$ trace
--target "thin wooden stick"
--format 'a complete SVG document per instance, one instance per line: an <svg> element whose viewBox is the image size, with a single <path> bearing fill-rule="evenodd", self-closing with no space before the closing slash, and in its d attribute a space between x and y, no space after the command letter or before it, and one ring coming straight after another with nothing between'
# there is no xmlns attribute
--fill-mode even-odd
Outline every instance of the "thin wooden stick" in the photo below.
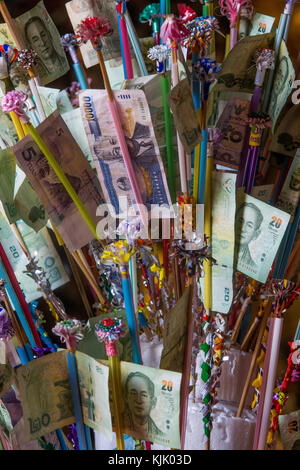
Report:
<svg viewBox="0 0 300 470"><path fill-rule="evenodd" d="M80 276L78 270L77 266L69 251L65 245L64 244L64 249L69 263L71 268L72 272L76 285L78 289L83 303L88 317L90 318L93 317L93 313L84 287Z"/></svg>
<svg viewBox="0 0 300 470"><path fill-rule="evenodd" d="M95 292L99 301L101 304L105 304L105 300L99 287L96 282L95 278L93 276L88 270L85 265L80 258L77 253L73 252L72 255L74 259L85 276L91 286Z"/></svg>
<svg viewBox="0 0 300 470"><path fill-rule="evenodd" d="M251 301L251 296L248 296L243 303L240 313L234 326L232 334L230 339L232 343L235 343L239 334L242 322L245 315L247 311L249 305Z"/></svg>
<svg viewBox="0 0 300 470"><path fill-rule="evenodd" d="M241 345L241 349L242 351L246 351L253 336L253 335L257 328L261 320L261 318L257 316L254 320L247 332L245 336Z"/></svg>
<svg viewBox="0 0 300 470"><path fill-rule="evenodd" d="M264 313L261 323L255 348L253 353L251 362L247 377L245 382L236 417L241 417L244 406L249 388L252 377L256 364L257 359L260 351L262 339L266 328L267 322L272 304L271 300L267 306Z"/></svg>

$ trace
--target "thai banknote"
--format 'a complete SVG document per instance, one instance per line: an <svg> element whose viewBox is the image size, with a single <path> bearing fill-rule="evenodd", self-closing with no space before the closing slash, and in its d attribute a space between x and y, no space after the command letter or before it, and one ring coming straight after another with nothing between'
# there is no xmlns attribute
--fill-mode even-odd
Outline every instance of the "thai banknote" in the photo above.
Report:
<svg viewBox="0 0 300 470"><path fill-rule="evenodd" d="M273 134L275 129L277 120L283 108L287 101L289 96L293 89L293 83L295 79L295 71L288 52L286 45L282 40L279 53L278 61L275 72L275 76L273 84L270 102L268 110L268 113L272 120L272 128Z"/></svg>
<svg viewBox="0 0 300 470"><path fill-rule="evenodd" d="M106 17L110 23L113 31L112 35L103 39L103 46L102 51L104 60L107 60L121 57L121 51L120 40L118 32L118 24L116 6L116 2L113 0L73 0L66 3L66 9L75 33L76 32L81 21L87 18L96 16L101 17ZM92 46L90 42L89 42L80 46L83 59L86 69L99 63L97 53Z"/></svg>
<svg viewBox="0 0 300 470"><path fill-rule="evenodd" d="M171 109L173 115L175 126L177 130L184 149L186 153L191 153L194 149L202 140L202 135L200 126L195 109L192 95L189 82L187 78L181 81L172 89L168 95L168 103Z"/></svg>
<svg viewBox="0 0 300 470"><path fill-rule="evenodd" d="M254 186L251 193L251 196L260 200L266 203L268 203L271 198L273 190L273 184L267 184L269 185Z"/></svg>
<svg viewBox="0 0 300 470"><path fill-rule="evenodd" d="M43 108L47 117L51 115L56 109L61 114L73 110L73 107L69 98L65 90L60 91L59 89L38 86L38 92L42 102Z"/></svg>
<svg viewBox="0 0 300 470"><path fill-rule="evenodd" d="M67 361L67 351L62 351L50 354L30 362L24 366L17 369L17 377L23 411L24 421L24 432L26 441L32 440L67 425L75 422L71 389Z"/></svg>
<svg viewBox="0 0 300 470"><path fill-rule="evenodd" d="M84 338L78 343L77 350L95 359L99 360L99 359L103 360L107 358L106 351L104 343L100 343L97 338L95 332L95 324L101 322L104 316L102 315L96 317L90 318L86 326L86 330ZM123 361L133 361L132 349L131 342L126 316L126 312L122 309L118 310L111 313L105 313L106 317L110 318L117 317L121 319L124 325L125 335L118 342L118 347L119 359Z"/></svg>
<svg viewBox="0 0 300 470"><path fill-rule="evenodd" d="M164 324L163 347L160 364L160 368L176 372L183 372L186 337L187 319L188 312L190 287L188 288L181 297L173 308L166 313Z"/></svg>
<svg viewBox="0 0 300 470"><path fill-rule="evenodd" d="M270 33L272 29L275 19L275 17L273 17L263 14L256 12L253 17L251 21L251 26L249 34L251 36L253 36L261 34Z"/></svg>
<svg viewBox="0 0 300 470"><path fill-rule="evenodd" d="M236 175L230 173L220 172L213 172L212 179L212 236L211 240L212 256L218 264L212 266L212 310L225 314L227 314L231 306L233 298L233 283L232 278L233 274L234 254L235 239L234 237L235 215L236 204L235 189Z"/></svg>
<svg viewBox="0 0 300 470"><path fill-rule="evenodd" d="M123 432L136 438L156 443L169 448L180 448L180 433L179 426L181 374L175 372L147 367L132 363L125 362L121 362L121 376L123 404Z"/></svg>
<svg viewBox="0 0 300 470"><path fill-rule="evenodd" d="M34 451L44 451L43 447L39 444L42 442L38 439L32 440L28 442L26 436L24 432L25 426L25 422L23 416L17 423L14 427L12 431L11 436L13 450ZM48 444L52 444L54 450L59 450L61 447L56 432L52 432L43 436ZM73 450L73 448L69 448L69 450ZM66 441L68 448L68 442Z"/></svg>
<svg viewBox="0 0 300 470"><path fill-rule="evenodd" d="M78 378L81 397L81 403L83 414L84 423L93 429L104 434L111 442L112 438L112 425L109 401L109 388L108 384L109 374L109 367L102 364L87 355L80 352L76 352L76 357L78 373Z"/></svg>
<svg viewBox="0 0 300 470"><path fill-rule="evenodd" d="M61 116L65 122L69 130L79 146L83 154L84 154L92 168L95 168L91 152L86 134L83 131L83 122L80 109L78 108L62 113Z"/></svg>
<svg viewBox="0 0 300 470"><path fill-rule="evenodd" d="M227 103L218 121L216 126L222 133L222 139L220 143L214 147L214 159L215 163L224 165L231 168L237 169L239 168L240 158L244 140L244 138L248 125L246 121L250 106L250 101L243 99L233 97Z"/></svg>
<svg viewBox="0 0 300 470"><path fill-rule="evenodd" d="M13 124L9 115L2 113L0 109L0 111L0 148L3 149L14 145L19 140L15 129Z"/></svg>
<svg viewBox="0 0 300 470"><path fill-rule="evenodd" d="M272 139L270 147L270 151L278 153L285 155L289 157L294 157L297 151L300 147L300 128L299 124L300 114L300 104L292 105L291 107L283 117L278 126Z"/></svg>
<svg viewBox="0 0 300 470"><path fill-rule="evenodd" d="M85 222L71 198L35 142L29 134L13 148L19 164L25 173L47 210L50 218L56 226L70 252L80 248L92 240L94 236ZM96 224L97 220L96 214L97 207L103 202L97 178L57 110L50 116L38 126L37 130L51 151L91 216Z"/></svg>
<svg viewBox="0 0 300 470"><path fill-rule="evenodd" d="M15 234L4 216L0 213L0 241L4 249L28 303L41 297L41 292L39 292L37 284L29 277L24 274L28 260L22 249L20 244L17 239ZM27 237L25 243L31 255L37 257L42 263L44 268L48 273L51 282L52 280L52 288L56 288L65 283L68 279L60 259L50 239L47 242L40 231L37 235L30 227L26 226L29 233L31 232L31 237ZM25 226L25 222L20 222L21 227ZM51 276L51 270L52 272L54 276ZM23 239L24 233L21 234Z"/></svg>
<svg viewBox="0 0 300 470"><path fill-rule="evenodd" d="M123 90L114 93L118 108L121 121L135 173L142 195L144 204L149 211L152 204L171 204L170 197L163 165L152 125L150 113L145 94L140 90ZM133 203L134 197L118 140L116 131L110 110L106 90L84 90L80 95L80 106L86 132L106 202L111 202L118 216L121 210L118 197L127 197L129 207Z"/></svg>
<svg viewBox="0 0 300 470"><path fill-rule="evenodd" d="M167 159L166 146L165 127L164 112L162 96L162 91L161 78L159 74L144 76L129 80L125 80L122 85L121 89L128 90L140 89L144 92L149 106L153 127L161 156L163 161L164 167L167 168ZM180 184L180 176L177 152L177 135L175 127L173 125L173 141L174 161L176 182L179 188Z"/></svg>
<svg viewBox="0 0 300 470"><path fill-rule="evenodd" d="M40 198L33 188L31 183L29 179L25 177L16 194L14 198L14 205L16 209L18 216L18 220L22 220L28 224L32 228L36 231L38 231L44 227L47 223L49 217L47 211L42 203Z"/></svg>
<svg viewBox="0 0 300 470"><path fill-rule="evenodd" d="M21 219L28 223L36 232L46 225L48 219L48 215L43 206L37 194L36 194L23 171L16 165L16 159L11 147L4 150L0 150L0 199L2 203L5 214L11 224Z"/></svg>
<svg viewBox="0 0 300 470"><path fill-rule="evenodd" d="M234 92L223 90L216 91L213 87L209 95L207 106L207 126L211 128L215 128L219 119L227 104L232 98L238 98L242 100L246 100L250 101L252 96L250 93L240 92L234 91Z"/></svg>
<svg viewBox="0 0 300 470"><path fill-rule="evenodd" d="M227 56L222 66L222 69L217 78L217 84L214 91L222 90L237 91L242 91L250 93L254 91L254 81L256 73L256 67L254 57L258 49L263 48L272 48L274 41L275 33L269 33L267 34L261 34L254 36L248 36L237 43Z"/></svg>
<svg viewBox="0 0 300 470"><path fill-rule="evenodd" d="M52 291L66 284L70 280L65 270L60 257L53 244L47 228L46 227L37 233L28 226L22 221L18 221L17 227L31 257L37 259L39 266L41 266L45 272L50 283ZM15 274L21 285L27 302L31 302L41 297L42 293L38 289L37 284L28 276L24 272L24 268L20 268L16 270Z"/></svg>
<svg viewBox="0 0 300 470"><path fill-rule="evenodd" d="M277 201L275 206L290 214L293 219L296 212L300 199L300 156L296 156L293 160Z"/></svg>
<svg viewBox="0 0 300 470"><path fill-rule="evenodd" d="M70 68L66 55L60 40L60 35L53 21L45 8L43 1L40 1L35 7L18 17L16 21L27 47L37 52L37 63L36 70L40 78L41 84L45 85L57 79L65 74Z"/></svg>
<svg viewBox="0 0 300 470"><path fill-rule="evenodd" d="M236 269L256 280L263 283L267 280L271 267L285 232L290 218L289 214L267 204L244 193L242 189L237 191L237 203L235 228L236 246L235 259Z"/></svg>
<svg viewBox="0 0 300 470"><path fill-rule="evenodd" d="M279 415L279 425L280 435L282 442L284 450L300 450L300 409L289 414Z"/></svg>

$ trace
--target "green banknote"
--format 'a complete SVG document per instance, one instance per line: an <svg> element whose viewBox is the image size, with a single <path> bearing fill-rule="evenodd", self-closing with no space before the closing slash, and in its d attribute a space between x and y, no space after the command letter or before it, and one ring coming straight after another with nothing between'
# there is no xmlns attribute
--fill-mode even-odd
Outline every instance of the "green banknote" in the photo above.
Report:
<svg viewBox="0 0 300 470"><path fill-rule="evenodd" d="M60 257L57 252L53 244L47 228L44 228L37 233L22 221L21 221L16 224L30 255L38 260L38 265L42 267L46 274L51 286L51 290L55 290L68 282L69 278L65 270ZM42 296L36 283L28 276L23 271L25 270L20 268L16 271L16 275L23 289L27 301L28 303Z"/></svg>
<svg viewBox="0 0 300 470"><path fill-rule="evenodd" d="M181 374L175 372L159 369L155 369L128 362L121 362L121 377L123 402L122 406L123 410L123 432L135 438L153 442L169 448L180 448L180 431L179 426Z"/></svg>
<svg viewBox="0 0 300 470"><path fill-rule="evenodd" d="M266 282L272 265L288 224L290 218L289 214L267 204L246 194L240 189L237 194L237 204L235 230L236 243L235 248L235 266L237 270L262 283Z"/></svg>
<svg viewBox="0 0 300 470"><path fill-rule="evenodd" d="M47 87L38 86L38 92L40 96L42 102L43 108L47 117L50 116L56 109L61 114L67 112L72 111L73 107L66 91L64 90L61 91L58 89Z"/></svg>
<svg viewBox="0 0 300 470"><path fill-rule="evenodd" d="M27 176L30 182L45 206L51 219L56 226L70 252L80 248L92 240L94 236L65 188L31 136L28 135L12 148L20 166ZM103 201L98 180L64 121L56 110L38 126L37 130L49 148L90 215L97 225L98 219L96 213L98 207Z"/></svg>
<svg viewBox="0 0 300 470"><path fill-rule="evenodd" d="M71 389L67 361L67 351L62 351L50 354L30 362L24 366L17 369L17 378L22 404L25 428L24 431L26 441L32 440L67 425L75 422Z"/></svg>
<svg viewBox="0 0 300 470"><path fill-rule="evenodd" d="M61 43L59 31L45 8L43 1L40 1L35 7L16 18L16 22L19 28L28 49L31 49L37 52L37 62L36 69L41 81L42 85L46 85L64 75L69 71L69 63Z"/></svg>
<svg viewBox="0 0 300 470"><path fill-rule="evenodd" d="M285 114L277 127L270 146L270 151L278 153L290 157L294 157L300 147L300 128L299 124L300 118L300 104L292 105L291 107Z"/></svg>
<svg viewBox="0 0 300 470"><path fill-rule="evenodd" d="M222 65L222 69L217 78L217 84L214 91L225 90L253 93L254 87L254 83L256 72L256 67L254 57L258 49L263 48L272 48L274 41L275 33L269 33L267 34L261 34L254 36L248 36L239 41L234 48L230 51Z"/></svg>
<svg viewBox="0 0 300 470"><path fill-rule="evenodd" d="M37 194L36 194L23 171L16 165L16 159L11 148L0 150L0 199L2 203L5 214L10 223L14 223L18 220L22 219L35 230L37 231L46 225L48 219L48 215L43 206Z"/></svg>
<svg viewBox="0 0 300 470"><path fill-rule="evenodd" d="M275 129L277 120L280 114L282 109L286 102L293 88L293 83L295 79L295 71L288 52L286 45L282 40L279 53L278 61L275 72L275 76L272 90L270 103L268 113L272 120L273 128L272 126L273 134Z"/></svg>
<svg viewBox="0 0 300 470"><path fill-rule="evenodd" d="M270 33L272 29L275 19L275 17L273 17L263 14L256 12L253 17L251 21L251 26L249 34L249 36L253 36L261 34Z"/></svg>
<svg viewBox="0 0 300 470"><path fill-rule="evenodd" d="M216 260L217 264L212 266L212 310L225 314L229 312L233 298L233 279L232 281L233 272L235 237L234 231L235 221L236 200L235 189L236 175L231 173L219 172L213 172L212 181L212 237L211 241L212 251L212 257Z"/></svg>
<svg viewBox="0 0 300 470"><path fill-rule="evenodd" d="M287 212L294 218L299 202L300 198L300 156L296 156L293 160L281 191L275 206Z"/></svg>
<svg viewBox="0 0 300 470"><path fill-rule="evenodd" d="M91 152L86 134L82 131L83 127L83 123L80 109L76 108L69 111L65 112L61 115L73 137L76 141L85 157L86 157L92 168L95 168Z"/></svg>
<svg viewBox="0 0 300 470"><path fill-rule="evenodd" d="M111 442L112 438L112 425L109 400L109 387L108 383L109 375L109 367L102 364L87 355L77 351L76 353L76 357L78 372L78 376L81 398L81 402L83 414L83 417L85 424L105 435Z"/></svg>

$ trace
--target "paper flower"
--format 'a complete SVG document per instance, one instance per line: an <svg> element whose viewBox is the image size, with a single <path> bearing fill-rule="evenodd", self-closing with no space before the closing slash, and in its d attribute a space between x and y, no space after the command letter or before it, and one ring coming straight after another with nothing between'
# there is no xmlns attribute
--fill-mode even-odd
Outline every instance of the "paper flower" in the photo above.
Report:
<svg viewBox="0 0 300 470"><path fill-rule="evenodd" d="M95 332L99 341L100 342L104 342L106 347L106 352L108 356L114 356L118 354L116 343L119 339L125 335L125 331L124 329L122 320L119 318L106 318L101 322L95 325Z"/></svg>
<svg viewBox="0 0 300 470"><path fill-rule="evenodd" d="M162 25L160 32L160 36L164 44L165 43L170 42L171 48L177 48L178 41L183 39L187 37L190 33L188 29L184 26L183 22L172 14L167 15L166 19Z"/></svg>
<svg viewBox="0 0 300 470"><path fill-rule="evenodd" d="M254 132L256 133L260 133L264 129L272 126L272 119L266 113L260 112L253 112L248 114L247 122L249 123L249 126L254 128Z"/></svg>
<svg viewBox="0 0 300 470"><path fill-rule="evenodd" d="M109 36L113 33L110 23L107 18L103 17L88 17L80 23L77 31L77 35L84 44L90 40L94 46L94 44L100 45L101 41L104 37Z"/></svg>
<svg viewBox="0 0 300 470"><path fill-rule="evenodd" d="M17 59L18 63L23 69L27 70L31 69L35 64L36 66L36 59L38 55L34 50L28 49L23 49L18 52L18 56Z"/></svg>
<svg viewBox="0 0 300 470"><path fill-rule="evenodd" d="M2 99L1 106L3 113L15 112L15 113L21 120L26 125L29 121L29 119L25 113L23 106L27 98L27 95L22 92L17 90L15 90L8 92Z"/></svg>
<svg viewBox="0 0 300 470"><path fill-rule="evenodd" d="M76 347L76 342L80 341L84 336L84 331L86 327L83 322L75 319L65 320L57 323L52 330L53 333L60 337L62 342L66 343L68 348L75 349Z"/></svg>

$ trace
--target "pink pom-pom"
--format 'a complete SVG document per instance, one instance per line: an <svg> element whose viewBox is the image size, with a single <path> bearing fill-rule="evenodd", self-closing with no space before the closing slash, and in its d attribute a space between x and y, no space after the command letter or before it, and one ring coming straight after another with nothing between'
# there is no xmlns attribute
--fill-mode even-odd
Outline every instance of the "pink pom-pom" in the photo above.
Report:
<svg viewBox="0 0 300 470"><path fill-rule="evenodd" d="M163 43L171 42L172 47L176 48L178 41L183 39L190 35L190 31L184 26L182 21L177 18L172 14L167 15L166 19L162 25L160 32L160 36L163 42Z"/></svg>
<svg viewBox="0 0 300 470"><path fill-rule="evenodd" d="M24 124L28 124L29 120L23 108L24 103L27 99L27 95L22 92L17 90L14 90L7 93L3 98L1 103L1 107L4 114L5 113L14 112L20 119Z"/></svg>
<svg viewBox="0 0 300 470"><path fill-rule="evenodd" d="M103 17L88 17L80 23L79 27L77 31L77 36L85 43L90 40L93 43L100 43L102 38L111 35L113 31L109 22L107 18Z"/></svg>

